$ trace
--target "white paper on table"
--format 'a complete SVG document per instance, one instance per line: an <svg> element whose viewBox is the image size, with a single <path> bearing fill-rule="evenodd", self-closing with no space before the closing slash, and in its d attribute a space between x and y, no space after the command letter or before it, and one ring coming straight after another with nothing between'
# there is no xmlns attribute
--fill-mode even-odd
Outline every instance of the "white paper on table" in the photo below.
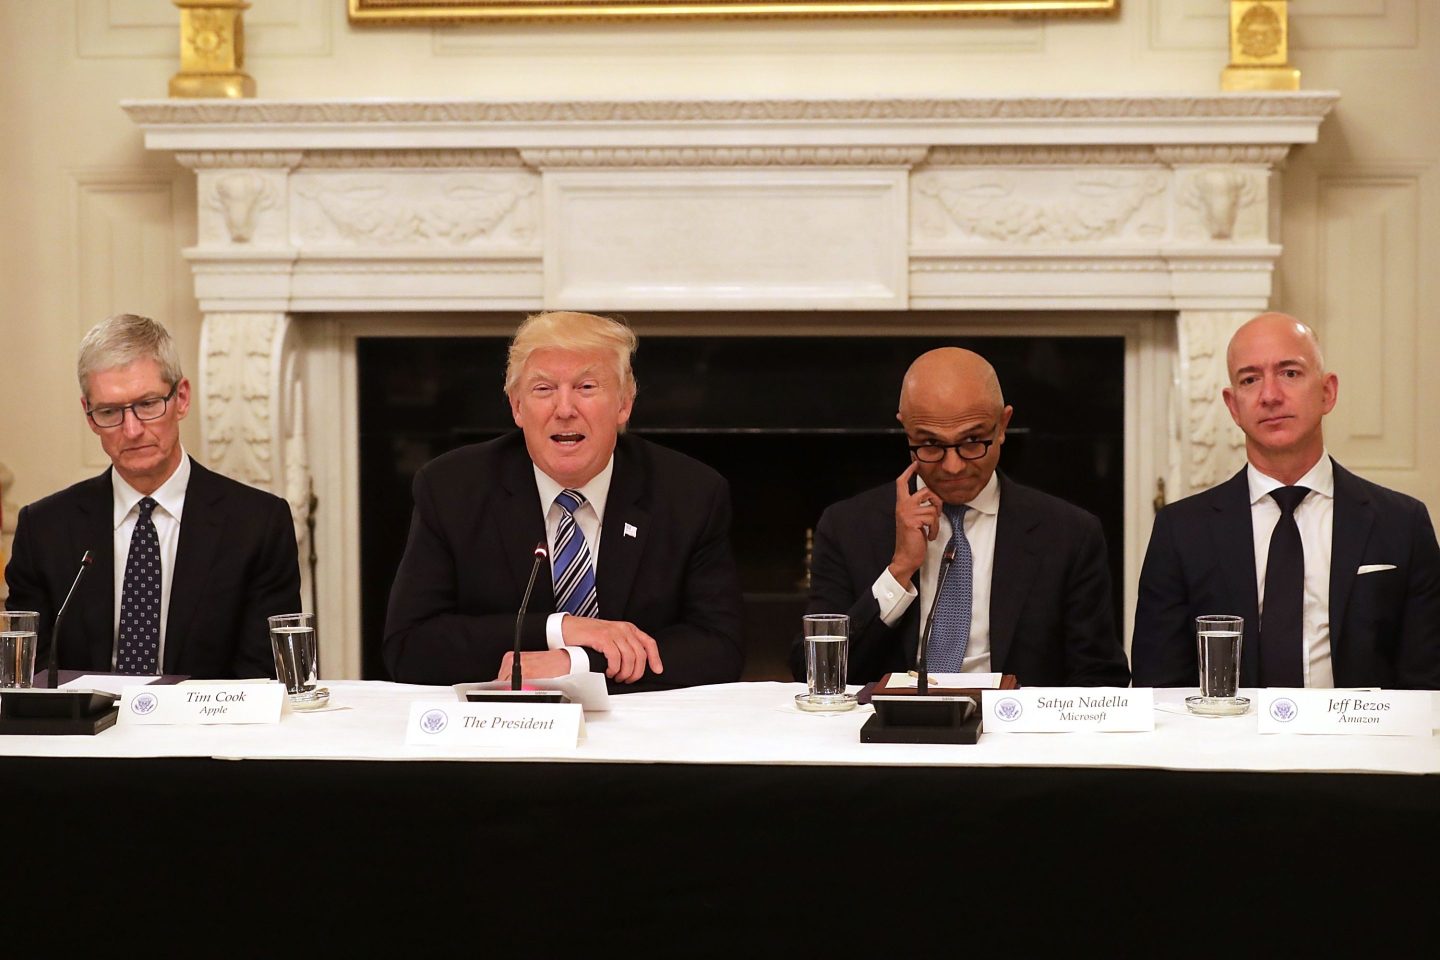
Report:
<svg viewBox="0 0 1440 960"><path fill-rule="evenodd" d="M610 709L608 691L605 674L597 672L586 672L549 678L523 679L524 688L556 691L562 693L572 702L581 704L585 712L604 712ZM495 680L478 683L463 683L452 686L461 701L466 700L466 694L470 691L510 690L510 680Z"/></svg>
<svg viewBox="0 0 1440 960"><path fill-rule="evenodd" d="M933 687L948 688L961 688L998 689L1002 678L1001 673L929 673L929 685ZM913 689L917 687L918 677L907 674L892 673L884 689Z"/></svg>
<svg viewBox="0 0 1440 960"><path fill-rule="evenodd" d="M60 690L91 690L120 695L125 687L152 684L161 678L154 675L83 675L59 685Z"/></svg>

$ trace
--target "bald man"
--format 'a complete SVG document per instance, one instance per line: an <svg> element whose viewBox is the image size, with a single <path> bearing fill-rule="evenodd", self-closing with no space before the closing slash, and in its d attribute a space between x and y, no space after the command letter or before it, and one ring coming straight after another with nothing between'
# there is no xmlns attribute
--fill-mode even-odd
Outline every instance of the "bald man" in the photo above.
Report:
<svg viewBox="0 0 1440 960"><path fill-rule="evenodd" d="M1327 370L1312 328L1285 314L1265 313L1244 324L1234 335L1227 350L1229 381L1222 398L1245 436L1248 465L1227 482L1163 508L1157 515L1140 578L1132 653L1136 685L1196 687L1198 680L1194 617L1210 614L1239 615L1245 619L1240 685L1255 687L1337 687L1440 688L1440 552L1426 507L1415 499L1358 478L1327 456L1321 423L1338 397L1338 377Z"/></svg>
<svg viewBox="0 0 1440 960"><path fill-rule="evenodd" d="M955 347L926 352L911 365L903 381L897 417L906 430L910 463L894 481L828 507L816 527L809 611L850 614L849 682L862 683L914 668L921 622L937 607L927 662L931 674L945 672L1014 673L1022 685L1129 685L1129 670L1114 620L1105 542L1098 519L1075 506L1007 479L995 471L1013 410L1006 405L994 369L979 355ZM944 552L953 548L955 559L937 598L938 572ZM804 675L798 646L791 659L797 676Z"/></svg>

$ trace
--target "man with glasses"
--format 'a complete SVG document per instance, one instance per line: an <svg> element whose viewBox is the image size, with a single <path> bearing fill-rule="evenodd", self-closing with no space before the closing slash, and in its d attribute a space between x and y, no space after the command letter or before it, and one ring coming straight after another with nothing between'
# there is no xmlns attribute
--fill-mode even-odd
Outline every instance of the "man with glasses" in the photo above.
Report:
<svg viewBox="0 0 1440 960"><path fill-rule="evenodd" d="M18 517L11 560L6 568L9 608L40 612L38 664L46 662L53 622L87 550L94 566L80 583L58 640L60 670L138 674L179 674L203 678L274 677L266 617L301 609L298 553L290 511L283 499L211 472L188 456L180 442L179 425L190 409L190 388L169 333L154 320L132 315L115 315L99 323L83 338L77 366L83 412L113 465L104 472L23 508Z"/></svg>
<svg viewBox="0 0 1440 960"><path fill-rule="evenodd" d="M1005 404L995 371L980 355L959 348L942 348L921 355L904 375L897 417L907 433L910 463L895 480L827 508L815 532L809 612L849 613L850 621L849 682L862 683L914 668L922 623L935 611L927 662L929 673L1014 673L1022 685L1129 685L1129 669L1115 623L1105 543L1098 519L1079 508L1001 476L995 471L1013 409ZM944 585L937 588L942 560L951 557ZM791 655L798 677L804 665Z"/></svg>

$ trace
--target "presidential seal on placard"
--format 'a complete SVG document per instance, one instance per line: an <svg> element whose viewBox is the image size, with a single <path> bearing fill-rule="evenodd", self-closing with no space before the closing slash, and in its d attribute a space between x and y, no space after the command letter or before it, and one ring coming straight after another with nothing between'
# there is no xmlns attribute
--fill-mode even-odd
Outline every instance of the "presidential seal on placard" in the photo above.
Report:
<svg viewBox="0 0 1440 960"><path fill-rule="evenodd" d="M143 716L150 714L155 710L158 705L158 699L154 694L148 693L141 693L132 699L130 705L133 712L138 715Z"/></svg>
<svg viewBox="0 0 1440 960"><path fill-rule="evenodd" d="M445 729L448 725L448 716L445 711L438 709L432 709L424 713L421 717L419 723L421 730L429 734L437 734Z"/></svg>
<svg viewBox="0 0 1440 960"><path fill-rule="evenodd" d="M1295 719L1298 715L1298 706L1292 699L1281 697L1272 701L1269 708L1270 715L1276 722L1287 723Z"/></svg>
<svg viewBox="0 0 1440 960"><path fill-rule="evenodd" d="M1023 708L1020 702L1014 698L1008 697L998 701L995 706L994 713L997 719L1007 722L1012 722L1020 718L1023 712Z"/></svg>

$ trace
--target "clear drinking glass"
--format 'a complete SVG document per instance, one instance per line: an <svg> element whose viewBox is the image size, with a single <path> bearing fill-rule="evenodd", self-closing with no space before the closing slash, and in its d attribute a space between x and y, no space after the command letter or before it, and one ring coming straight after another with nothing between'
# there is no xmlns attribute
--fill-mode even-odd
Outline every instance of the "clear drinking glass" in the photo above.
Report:
<svg viewBox="0 0 1440 960"><path fill-rule="evenodd" d="M1249 699L1237 696L1243 638L1243 618L1231 615L1204 615L1196 618L1196 638L1200 696L1186 698L1187 707L1193 713L1209 716L1229 716L1245 714L1249 707Z"/></svg>
<svg viewBox="0 0 1440 960"><path fill-rule="evenodd" d="M808 614L803 617L803 637L807 676L807 692L796 696L796 704L802 709L815 712L837 712L851 709L857 705L856 697L845 690L848 667L848 639L849 617L843 614Z"/></svg>
<svg viewBox="0 0 1440 960"><path fill-rule="evenodd" d="M268 621L277 679L285 685L292 706L299 707L319 706L328 699L328 691L318 686L318 639L314 612L269 616Z"/></svg>
<svg viewBox="0 0 1440 960"><path fill-rule="evenodd" d="M0 688L29 688L33 686L37 635L38 613L34 611L0 611Z"/></svg>

